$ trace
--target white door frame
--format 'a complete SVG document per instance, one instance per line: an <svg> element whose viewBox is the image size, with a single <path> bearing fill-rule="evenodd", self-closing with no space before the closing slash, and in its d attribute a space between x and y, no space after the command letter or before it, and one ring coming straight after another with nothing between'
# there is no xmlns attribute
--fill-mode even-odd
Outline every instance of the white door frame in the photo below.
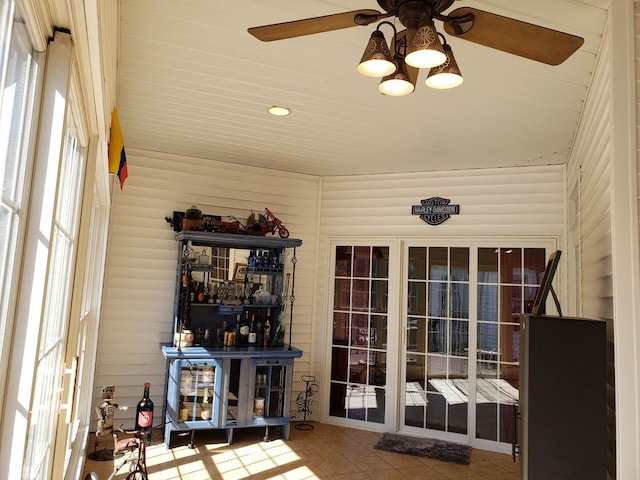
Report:
<svg viewBox="0 0 640 480"><path fill-rule="evenodd" d="M323 385L321 389L324 408L323 419L326 423L375 431L397 431L415 435L426 435L435 438L466 443L475 448L503 453L511 453L511 445L503 443L476 438L476 395L469 396L468 431L466 435L404 426L404 384L406 376L405 368L407 316L406 312L407 286L406 260L409 246L469 247L470 251L469 265L470 269L469 295L470 325L477 326L477 249L484 247L505 248L509 247L532 248L545 248L547 256L560 247L560 239L556 236L535 237L468 237L401 237L397 238L381 237L333 237L328 239L327 297L325 312L325 357L331 359L332 331L332 313L334 293L334 272L336 247L340 245L359 246L389 246L388 334L385 424L380 424L345 418L329 416L331 373L331 361L323 362L322 371ZM476 392L476 362L470 361L477 356L477 328L471 328L469 334L469 392ZM553 282L563 304L566 300L565 290L561 284L563 276L559 272ZM561 260L559 270L563 269L565 258ZM551 312L556 307L550 306Z"/></svg>
<svg viewBox="0 0 640 480"><path fill-rule="evenodd" d="M404 359L406 355L406 332L408 323L407 306L407 286L408 274L406 266L409 247L469 247L469 327L477 327L477 254L478 248L488 247L493 248L545 248L547 258L550 253L558 248L559 238L546 236L537 238L509 237L483 238L479 240L474 238L435 238L409 238L401 239L402 258L401 263L401 292L398 316L400 318L399 333L402 343L399 353L398 364L400 372L398 376L399 382L397 386L398 426L397 430L412 435L427 435L432 438L465 443L475 448L503 453L511 453L511 445L499 442L476 438L476 395L469 395L467 435L462 434L404 426L405 399L403 394L406 375L406 371ZM469 368L468 372L469 392L476 392L477 362L471 360L477 358L477 328L469 328ZM556 275L554 284L558 284L560 275Z"/></svg>
<svg viewBox="0 0 640 480"><path fill-rule="evenodd" d="M397 239L385 237L365 238L360 237L354 238L332 238L328 241L329 257L327 280L327 299L325 314L325 346L326 358L330 359L322 364L322 377L324 381L321 388L322 396L322 404L326 406L323 421L330 424L376 431L395 431L397 427L397 396L394 391L398 371L399 345L398 332L398 290L390 287L399 284L400 245ZM336 247L341 245L354 246L380 246L389 248L388 296L387 351L385 398L385 422L382 424L332 416L329 413L333 327L332 312L335 284L333 276L336 258Z"/></svg>

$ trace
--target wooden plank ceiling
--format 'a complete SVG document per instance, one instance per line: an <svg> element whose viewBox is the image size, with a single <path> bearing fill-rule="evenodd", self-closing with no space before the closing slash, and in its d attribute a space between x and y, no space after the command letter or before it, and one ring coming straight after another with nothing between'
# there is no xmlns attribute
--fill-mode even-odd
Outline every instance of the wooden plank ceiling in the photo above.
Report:
<svg viewBox="0 0 640 480"><path fill-rule="evenodd" d="M118 76L118 109L127 147L321 176L350 175L565 163L572 144L606 20L606 0L517 0L455 1L453 7L470 6L584 37L584 45L559 67L542 64L456 38L448 38L465 80L462 86L451 90L436 91L424 85L425 71L421 71L415 92L405 97L386 97L377 92L378 79L364 77L355 70L374 25L267 43L260 42L246 32L249 27L363 8L381 9L375 0L121 0ZM265 110L274 103L293 109L289 117L272 117ZM436 22L437 29L444 33L441 22Z"/></svg>

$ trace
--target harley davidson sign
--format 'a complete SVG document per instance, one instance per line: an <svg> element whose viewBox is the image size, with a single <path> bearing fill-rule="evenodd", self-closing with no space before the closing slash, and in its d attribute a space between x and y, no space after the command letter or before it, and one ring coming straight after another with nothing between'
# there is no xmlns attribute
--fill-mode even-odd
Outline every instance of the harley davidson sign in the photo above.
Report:
<svg viewBox="0 0 640 480"><path fill-rule="evenodd" d="M439 197L433 197L421 200L421 205L412 205L412 215L419 215L422 220L428 224L433 225L437 225L441 224L450 218L450 216L459 214L460 209L460 205L451 205L450 202L452 200Z"/></svg>

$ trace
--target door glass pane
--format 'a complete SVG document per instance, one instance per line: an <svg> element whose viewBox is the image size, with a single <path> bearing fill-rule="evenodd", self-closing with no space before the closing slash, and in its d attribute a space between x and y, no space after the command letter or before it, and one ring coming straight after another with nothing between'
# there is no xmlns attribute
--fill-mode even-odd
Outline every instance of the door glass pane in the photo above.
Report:
<svg viewBox="0 0 640 480"><path fill-rule="evenodd" d="M388 278L389 272L389 267L388 248L386 247L382 248L378 247L374 247L372 250L372 272L371 276L374 278Z"/></svg>
<svg viewBox="0 0 640 480"><path fill-rule="evenodd" d="M351 303L351 280L349 279L336 278L335 280L334 309L339 310L349 310Z"/></svg>
<svg viewBox="0 0 640 480"><path fill-rule="evenodd" d="M330 415L368 422L384 423L387 381L386 368L387 349L389 248L377 246L343 246L335 247L332 357L331 362Z"/></svg>
<svg viewBox="0 0 640 480"><path fill-rule="evenodd" d="M429 315L432 316L445 317L449 304L447 296L448 296L448 288L449 284L445 282L428 282L429 296L429 301L428 305L429 311Z"/></svg>
<svg viewBox="0 0 640 480"><path fill-rule="evenodd" d="M371 265L371 256L370 247L366 247L356 246L354 249L354 262L353 275L356 277L364 277L368 278L369 276Z"/></svg>
<svg viewBox="0 0 640 480"><path fill-rule="evenodd" d="M497 282L498 262L497 249L493 248L479 248L477 253L478 259L478 284Z"/></svg>
<svg viewBox="0 0 640 480"><path fill-rule="evenodd" d="M499 261L500 265L500 279L501 283L521 283L522 271L521 264L522 258L521 249L515 248L500 248L500 257Z"/></svg>
<svg viewBox="0 0 640 480"><path fill-rule="evenodd" d="M546 262L546 253L544 249L538 249L528 248L524 250L524 264L523 275L525 284L534 284L538 285L541 281L545 271L540 272L539 265Z"/></svg>
<svg viewBox="0 0 640 480"><path fill-rule="evenodd" d="M510 443L513 438L513 406L518 400L519 374L519 336L520 332L519 319L521 313L529 312L546 265L546 253L544 248L487 248L478 250L478 314L476 400L476 437L482 439Z"/></svg>
<svg viewBox="0 0 640 480"><path fill-rule="evenodd" d="M409 247L408 264L408 270L407 274L409 279L424 280L426 279L426 249L419 247Z"/></svg>
<svg viewBox="0 0 640 480"><path fill-rule="evenodd" d="M346 246L341 246L336 248L335 277L347 277L351 276L352 267L351 269L353 254L353 248Z"/></svg>
<svg viewBox="0 0 640 480"><path fill-rule="evenodd" d="M451 262L451 276L453 281L460 281L469 282L469 252L467 248L450 248Z"/></svg>
<svg viewBox="0 0 640 480"><path fill-rule="evenodd" d="M388 286L388 280L372 280L371 285L370 300L371 304L370 306L372 311L376 311L382 313L386 313L388 306L387 298Z"/></svg>
<svg viewBox="0 0 640 480"><path fill-rule="evenodd" d="M370 353L369 361L373 371L369 378L369 385L385 386L386 382L387 329L387 317L384 315L372 315L371 319L369 339Z"/></svg>
<svg viewBox="0 0 640 480"><path fill-rule="evenodd" d="M369 333L368 322L368 316L361 314L355 314L352 316L351 329L351 345L360 347L368 345L368 337Z"/></svg>
<svg viewBox="0 0 640 480"><path fill-rule="evenodd" d="M352 309L365 311L369 310L370 303L369 300L370 280L354 279L353 282L353 296L351 306Z"/></svg>
<svg viewBox="0 0 640 480"><path fill-rule="evenodd" d="M429 250L428 262L429 266L429 280L441 280L445 281L448 280L449 269L448 268L448 248L431 247Z"/></svg>
<svg viewBox="0 0 640 480"><path fill-rule="evenodd" d="M349 315L346 313L334 312L333 333L333 345L348 345L348 340Z"/></svg>
<svg viewBox="0 0 640 480"><path fill-rule="evenodd" d="M407 268L408 281L407 286L407 349L405 357L404 422L406 426L466 434L468 418L468 395L460 392L468 390L469 320L469 249L444 247L410 247Z"/></svg>
<svg viewBox="0 0 640 480"><path fill-rule="evenodd" d="M332 350L331 379L332 380L342 382L346 382L347 378L348 365L348 354L349 350L345 348L334 347Z"/></svg>
<svg viewBox="0 0 640 480"><path fill-rule="evenodd" d="M407 310L409 314L426 315L426 284L424 281L420 282L416 281L408 281L408 287Z"/></svg>

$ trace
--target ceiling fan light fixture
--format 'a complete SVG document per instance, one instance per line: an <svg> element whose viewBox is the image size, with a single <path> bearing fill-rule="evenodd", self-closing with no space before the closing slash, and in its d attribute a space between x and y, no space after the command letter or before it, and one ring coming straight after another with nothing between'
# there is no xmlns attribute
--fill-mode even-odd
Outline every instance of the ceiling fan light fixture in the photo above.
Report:
<svg viewBox="0 0 640 480"><path fill-rule="evenodd" d="M446 42L443 46L447 58L444 63L438 66L431 68L424 83L430 87L436 89L447 89L457 87L463 83L463 78L450 46Z"/></svg>
<svg viewBox="0 0 640 480"><path fill-rule="evenodd" d="M425 14L422 19L413 39L409 45L405 59L406 63L411 66L417 68L431 68L439 65L446 61L446 57L433 21L431 17Z"/></svg>
<svg viewBox="0 0 640 480"><path fill-rule="evenodd" d="M396 68L392 58L386 41L382 32L376 29L372 34L365 49L359 64L357 68L359 73L369 77L383 77L394 72Z"/></svg>
<svg viewBox="0 0 640 480"><path fill-rule="evenodd" d="M379 90L382 94L390 96L403 96L412 93L415 88L415 84L408 72L403 58L395 56L394 60L397 67L396 71L384 77L381 81L378 87Z"/></svg>

